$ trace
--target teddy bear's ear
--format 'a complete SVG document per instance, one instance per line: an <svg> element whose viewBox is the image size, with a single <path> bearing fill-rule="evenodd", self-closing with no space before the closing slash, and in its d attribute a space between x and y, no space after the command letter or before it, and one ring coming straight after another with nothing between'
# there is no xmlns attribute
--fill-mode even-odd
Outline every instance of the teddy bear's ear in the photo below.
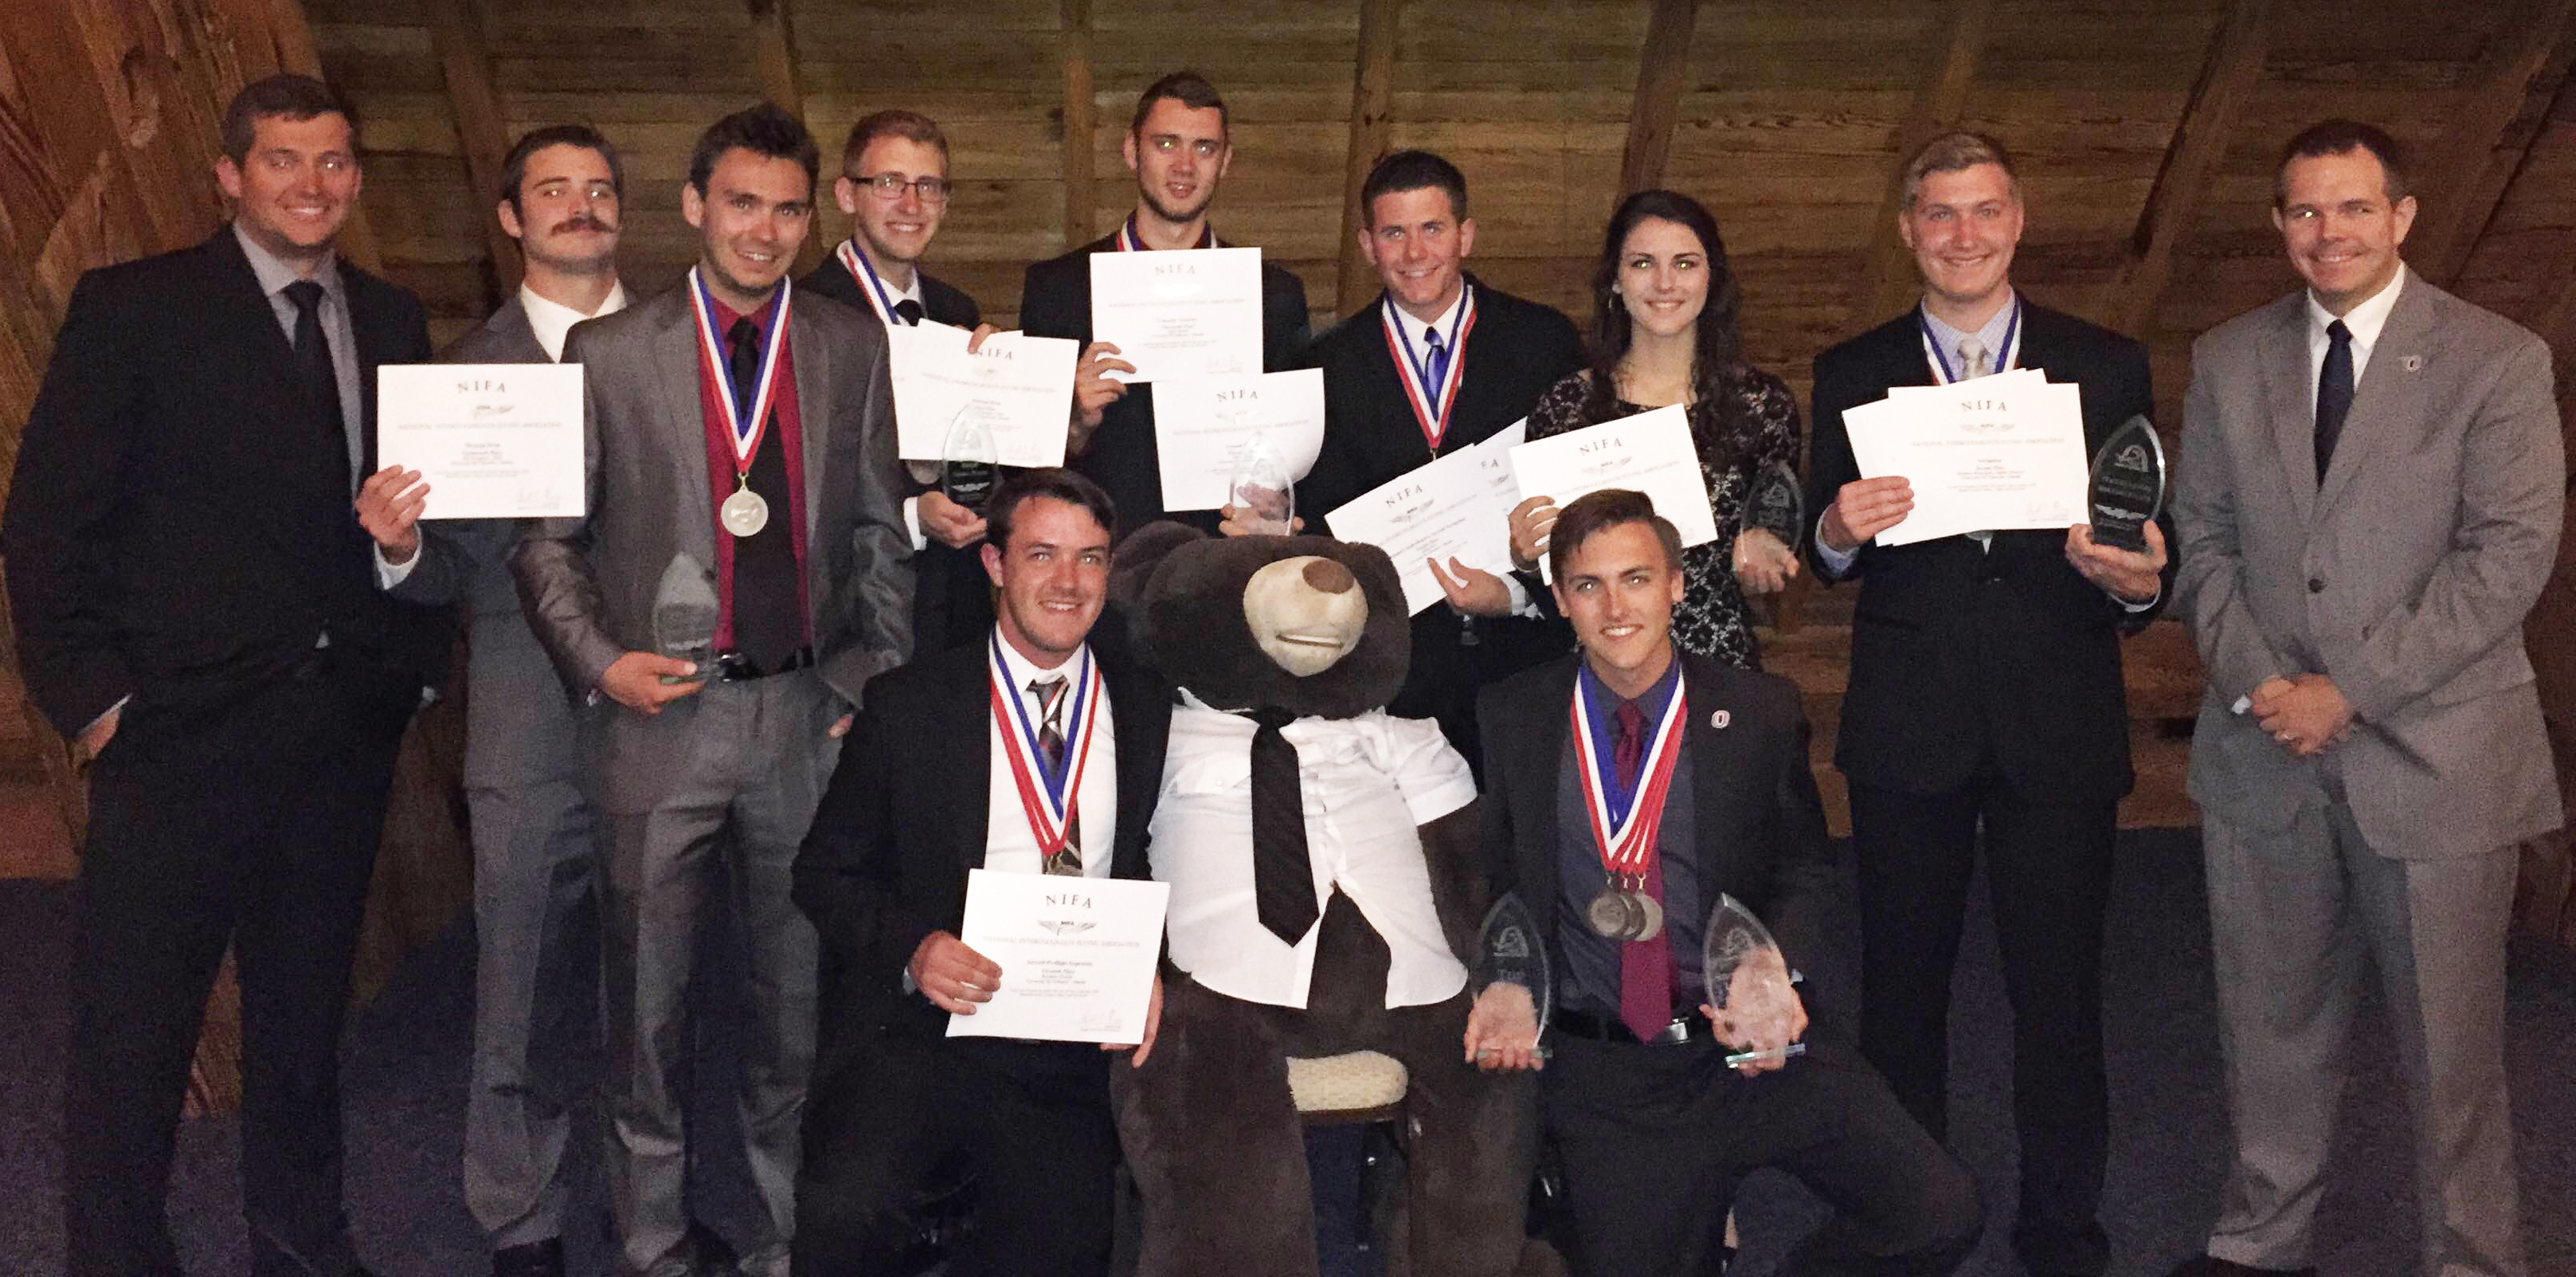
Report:
<svg viewBox="0 0 2576 1277"><path fill-rule="evenodd" d="M1108 602L1131 614L1141 614L1141 604L1152 574L1175 548L1202 538L1205 534L1185 524L1169 520L1156 520L1140 528L1116 544L1107 589Z"/></svg>

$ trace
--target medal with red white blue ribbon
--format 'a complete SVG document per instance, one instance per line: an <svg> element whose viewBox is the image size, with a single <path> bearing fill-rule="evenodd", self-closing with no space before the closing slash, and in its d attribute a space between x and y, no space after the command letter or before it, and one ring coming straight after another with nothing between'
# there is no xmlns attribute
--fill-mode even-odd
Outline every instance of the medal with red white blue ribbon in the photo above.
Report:
<svg viewBox="0 0 2576 1277"><path fill-rule="evenodd" d="M903 322L892 310L894 303L890 293L863 252L858 251L853 240L844 240L835 251L835 256L853 278L862 286L860 290L879 319L890 327Z"/></svg>
<svg viewBox="0 0 2576 1277"><path fill-rule="evenodd" d="M1418 360L1405 326L1399 322L1391 297L1383 306L1381 317L1389 352L1398 366L1400 384L1431 451L1437 454L1459 389L1463 382L1463 350L1474 325L1476 313L1473 287L1463 291L1457 316L1446 344L1448 361L1436 386L1429 365L1430 349L1426 348Z"/></svg>
<svg viewBox="0 0 2576 1277"><path fill-rule="evenodd" d="M1595 722L1584 684L1595 676L1586 667L1578 675L1570 710L1578 773L1585 800L1587 816L1609 882L1586 908L1586 919L1597 933L1617 941L1648 941L1663 930L1662 906L1645 889L1646 875L1656 849L1665 800L1677 760L1686 714L1686 691L1677 670L1670 700L1652 733L1633 788L1624 792L1618 789L1607 724Z"/></svg>
<svg viewBox="0 0 2576 1277"><path fill-rule="evenodd" d="M737 410L740 402L722 341L714 326L713 300L696 266L689 271L687 284L705 372L713 378L719 392L717 396L733 452L739 487L719 506L719 519L734 536L747 538L760 532L770 518L766 500L748 488L748 473L767 426L777 390L777 377L791 305L789 281L780 279L767 322L761 326L761 347L751 409L747 419Z"/></svg>
<svg viewBox="0 0 2576 1277"><path fill-rule="evenodd" d="M1137 232L1135 214L1131 213L1120 225L1115 240L1119 252L1148 251ZM1217 242L1211 225L1203 225L1201 235L1192 248L1214 248Z"/></svg>
<svg viewBox="0 0 2576 1277"><path fill-rule="evenodd" d="M1064 721L1072 725L1060 760L1051 768L1039 743L1040 722L1032 721L1026 702L1012 682L995 633L988 656L991 712L1029 828L1038 846L1042 864L1066 850L1069 828L1076 814L1080 786L1101 703L1102 679L1086 644L1071 688L1065 695L1073 697Z"/></svg>

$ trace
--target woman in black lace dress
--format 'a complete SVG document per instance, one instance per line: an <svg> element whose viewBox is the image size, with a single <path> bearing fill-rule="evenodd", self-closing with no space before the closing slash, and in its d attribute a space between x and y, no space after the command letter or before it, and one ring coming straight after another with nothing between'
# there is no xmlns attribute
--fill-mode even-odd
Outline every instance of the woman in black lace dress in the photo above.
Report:
<svg viewBox="0 0 2576 1277"><path fill-rule="evenodd" d="M1712 215L1687 195L1657 190L1631 195L1619 205L1610 222L1593 280L1594 313L1586 343L1589 367L1555 383L1529 416L1528 439L1538 439L1677 403L1685 406L1720 537L1684 551L1685 596L1673 614L1673 639L1686 650L1752 669L1760 665L1745 593L1776 593L1797 570L1795 555L1776 536L1758 529L1736 535L1741 507L1751 478L1775 461L1797 466L1802 428L1794 398L1782 380L1744 363L1738 324L1742 297ZM1512 511L1512 551L1523 563L1535 563L1557 507L1550 497L1534 495Z"/></svg>

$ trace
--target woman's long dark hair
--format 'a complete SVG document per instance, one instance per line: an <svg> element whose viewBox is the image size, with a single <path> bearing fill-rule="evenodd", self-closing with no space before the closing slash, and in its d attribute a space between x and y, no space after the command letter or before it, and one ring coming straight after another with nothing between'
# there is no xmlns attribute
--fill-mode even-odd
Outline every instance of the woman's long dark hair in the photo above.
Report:
<svg viewBox="0 0 2576 1277"><path fill-rule="evenodd" d="M1693 197L1669 190L1648 190L1625 197L1610 218L1592 281L1593 316L1586 345L1591 380L1583 414L1596 423L1612 417L1616 395L1615 367L1632 343L1632 320L1616 288L1625 239L1644 220L1666 220L1688 228L1701 242L1710 276L1707 301L1698 319L1692 381L1693 398L1714 408L1714 436L1700 439L1710 460L1722 465L1731 453L1742 410L1732 390L1745 370L1740 330L1741 288L1731 269L1714 216Z"/></svg>

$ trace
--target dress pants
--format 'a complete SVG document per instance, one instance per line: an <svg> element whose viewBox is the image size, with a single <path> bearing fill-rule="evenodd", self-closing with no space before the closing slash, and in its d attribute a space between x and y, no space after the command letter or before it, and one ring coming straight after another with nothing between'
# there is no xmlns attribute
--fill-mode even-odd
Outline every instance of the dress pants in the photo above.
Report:
<svg viewBox="0 0 2576 1277"><path fill-rule="evenodd" d="M809 1111L793 1271L797 1277L887 1277L911 1227L911 1209L934 1173L960 1164L975 1182L975 1226L944 1271L958 1277L1106 1277L1111 1259L1117 1138L1110 1111L1106 1054L1096 1044L944 1038L899 1031L873 1034L816 1090Z"/></svg>
<svg viewBox="0 0 2576 1277"><path fill-rule="evenodd" d="M574 780L556 779L506 787L468 789L475 859L474 900L477 950L474 1046L462 1152L466 1203L494 1250L561 1236L565 1201L564 1160L575 1101L589 1086L575 1071L585 1046L600 1039L595 1009L601 968L594 897L598 877L597 818Z"/></svg>
<svg viewBox="0 0 2576 1277"><path fill-rule="evenodd" d="M76 1277L179 1277L181 1269L163 1217L174 1137L209 989L228 940L235 947L243 1026L242 1184L255 1277L344 1277L357 1266L344 1216L337 1055L354 954L401 732L418 703L419 683L341 650L315 649L290 669L245 692L179 706L138 695L92 772L92 820L83 851L80 937L72 978L73 1022L65 1100L67 1270Z"/></svg>
<svg viewBox="0 0 2576 1277"><path fill-rule="evenodd" d="M2413 1111L2424 1274L2442 1277L2520 1277L2529 1272L2520 1243L2511 1124L2503 1062L2505 947L2518 860L2511 849L2439 859L2396 860L2369 847L2346 806L2303 805L2285 827L2260 830L2208 810L2204 835L2225 1072L2237 1142L2220 1215L2207 1249L2216 1257L2263 1268L2302 1268L2312 1262L2313 1225L2335 1118L2351 1071L2394 1055ZM2366 960L2378 973L2391 1037L2384 1042L2352 1042Z"/></svg>
<svg viewBox="0 0 2576 1277"><path fill-rule="evenodd" d="M1793 1275L1868 1274L1874 1277L1937 1277L1955 1270L1980 1235L1982 1216L1973 1177L1902 1110L1879 1076L1857 1059L1820 1044L1773 1072L1745 1078L1724 1065L1724 1049L1705 1036L1676 1045L1594 1041L1559 1032L1550 1035L1553 1056L1539 1075L1543 1124L1561 1162L1576 1244L1569 1263L1576 1277L1708 1273L1737 1187L1750 1171L1771 1166L1791 1174L1835 1209L1835 1216L1794 1254L1785 1271Z"/></svg>
<svg viewBox="0 0 2576 1277"><path fill-rule="evenodd" d="M1982 821L1989 890L2012 1022L2014 1119L2019 1141L2020 1193L2013 1247L2029 1270L2043 1275L2099 1275L2108 1263L2108 1238L2097 1219L2107 1158L2107 1088L2101 1019L2101 954L2116 831L2116 803L2052 805L2030 801L1995 779L1945 794L1913 794L1854 782L1850 787L1863 937L1861 1047L1904 1105L1936 1138L1947 1138L1949 998Z"/></svg>
<svg viewBox="0 0 2576 1277"><path fill-rule="evenodd" d="M794 1188L803 1102L814 1055L818 950L812 925L790 900L791 867L839 750L827 731L840 708L829 687L811 669L759 679L710 683L692 697L686 729L656 737L684 758L621 761L613 742L599 765L661 766L672 779L646 812L607 811L609 852L603 915L610 1202L620 1273L660 1277L692 1270L685 1191L688 1155L684 1088L692 1038L686 1004L704 912L723 903L739 911L735 926L720 929L744 942L752 1038L744 1047L746 1088L738 1100L755 1190L767 1209L771 1234L746 1253L744 1270L764 1276L784 1271L794 1226Z"/></svg>

